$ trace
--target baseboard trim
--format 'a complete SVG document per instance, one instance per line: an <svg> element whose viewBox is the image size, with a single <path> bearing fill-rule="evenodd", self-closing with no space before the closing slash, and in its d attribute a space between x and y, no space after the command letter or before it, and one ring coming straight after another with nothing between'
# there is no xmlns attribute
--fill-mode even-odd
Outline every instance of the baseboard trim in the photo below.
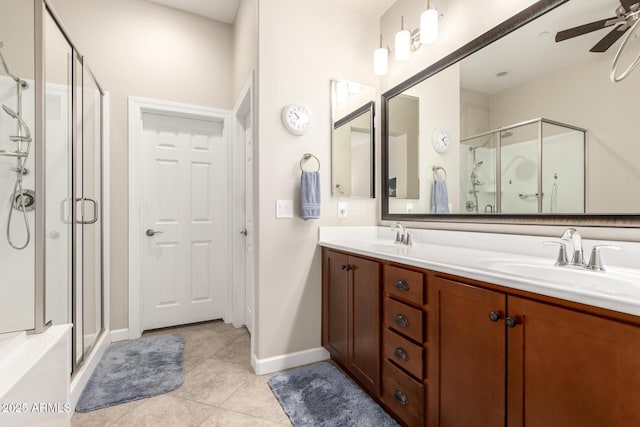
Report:
<svg viewBox="0 0 640 427"><path fill-rule="evenodd" d="M125 328L123 329L114 330L110 332L111 340L113 342L129 340L130 339L129 334L129 329Z"/></svg>
<svg viewBox="0 0 640 427"><path fill-rule="evenodd" d="M296 367L318 362L329 359L330 355L327 350L321 347L311 349L298 352L275 356L270 358L258 359L255 354L252 357L252 366L257 376L258 375L264 375Z"/></svg>

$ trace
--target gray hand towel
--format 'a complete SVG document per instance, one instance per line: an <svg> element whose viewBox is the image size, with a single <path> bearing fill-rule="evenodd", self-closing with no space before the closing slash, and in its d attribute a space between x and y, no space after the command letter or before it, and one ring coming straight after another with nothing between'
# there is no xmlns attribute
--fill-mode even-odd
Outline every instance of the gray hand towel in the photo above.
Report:
<svg viewBox="0 0 640 427"><path fill-rule="evenodd" d="M301 204L301 216L304 220L311 219L318 219L320 215L321 198L320 193L320 175L318 171L302 171L301 180L301 192L300 196Z"/></svg>
<svg viewBox="0 0 640 427"><path fill-rule="evenodd" d="M448 193L447 188L446 181L435 180L432 193L432 213L437 214L444 214L449 213L448 200Z"/></svg>

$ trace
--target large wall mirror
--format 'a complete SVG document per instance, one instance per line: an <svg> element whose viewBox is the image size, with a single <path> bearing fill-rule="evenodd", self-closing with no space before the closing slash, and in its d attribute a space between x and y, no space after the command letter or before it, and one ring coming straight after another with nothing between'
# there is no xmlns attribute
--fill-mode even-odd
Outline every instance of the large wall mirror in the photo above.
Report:
<svg viewBox="0 0 640 427"><path fill-rule="evenodd" d="M334 79L331 83L332 104L332 196L343 198L374 198L375 179L374 172L374 104L375 88L350 81Z"/></svg>
<svg viewBox="0 0 640 427"><path fill-rule="evenodd" d="M640 220L640 123L640 67L618 84L610 79L611 65L629 27L639 16L633 1L605 0L548 0L540 1L382 96L383 219L478 222L563 223L628 226L637 225ZM640 29L637 36L632 34L621 59L623 69L640 54ZM562 31L602 20L595 31L584 29Z"/></svg>

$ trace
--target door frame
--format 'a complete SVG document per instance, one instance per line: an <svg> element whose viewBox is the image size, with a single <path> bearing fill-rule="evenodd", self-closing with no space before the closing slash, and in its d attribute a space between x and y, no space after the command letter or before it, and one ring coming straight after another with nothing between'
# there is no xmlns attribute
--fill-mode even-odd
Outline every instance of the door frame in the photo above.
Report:
<svg viewBox="0 0 640 427"><path fill-rule="evenodd" d="M248 283L249 277L255 277L256 268L255 263L256 259L255 255L253 264L248 263L245 255L247 244L252 243L256 253L256 240L257 228L255 214L255 202L256 188L255 181L256 151L255 98L254 86L255 73L252 69L240 93L233 110L234 135L233 148L233 184L232 188L235 211L245 209L241 218L234 215L232 220L233 238L233 293L228 303L233 306L233 326L251 325L252 330L255 324L255 302L251 301L253 319L246 319L248 297L246 289L251 288L255 296L255 282ZM254 148L253 157L254 161L253 182L246 182L245 176L246 158L246 129L243 123L247 118L251 121L252 144ZM254 202L254 212L248 212L244 204L245 192L251 185ZM238 234L245 228L247 215L252 215L254 224L254 231L249 235L242 237ZM247 274L248 270L253 270L253 275Z"/></svg>
<svg viewBox="0 0 640 427"><path fill-rule="evenodd" d="M150 113L163 114L178 117L206 120L224 118L223 138L226 145L227 152L231 154L233 134L231 126L232 111L227 110L139 97L129 96L128 101L128 142L129 226L129 281L129 304L128 335L129 339L135 339L140 337L142 333L142 274L141 267L143 242L144 236L139 231L143 229L142 206L143 183L142 179L143 145L143 113ZM226 323L232 316L232 308L227 303L229 294L233 291L230 280L222 285L223 319ZM225 202L228 207L228 215L232 218L232 205L231 200L232 192L229 192L228 198ZM227 246L231 247L231 233L227 235ZM228 182L232 182L231 174Z"/></svg>

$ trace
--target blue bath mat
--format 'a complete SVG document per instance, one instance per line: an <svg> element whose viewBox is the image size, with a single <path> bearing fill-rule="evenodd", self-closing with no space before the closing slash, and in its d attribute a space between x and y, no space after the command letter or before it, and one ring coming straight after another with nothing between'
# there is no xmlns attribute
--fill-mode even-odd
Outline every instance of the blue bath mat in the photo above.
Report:
<svg viewBox="0 0 640 427"><path fill-rule="evenodd" d="M333 364L326 362L321 362L275 375L268 380L269 385L294 426L349 426L368 427L399 426L396 422L375 402L361 389L341 372Z"/></svg>
<svg viewBox="0 0 640 427"><path fill-rule="evenodd" d="M169 392L181 386L183 382L183 361L184 337L178 333L115 343L108 347L82 394L76 408L77 412L86 412L104 408Z"/></svg>

